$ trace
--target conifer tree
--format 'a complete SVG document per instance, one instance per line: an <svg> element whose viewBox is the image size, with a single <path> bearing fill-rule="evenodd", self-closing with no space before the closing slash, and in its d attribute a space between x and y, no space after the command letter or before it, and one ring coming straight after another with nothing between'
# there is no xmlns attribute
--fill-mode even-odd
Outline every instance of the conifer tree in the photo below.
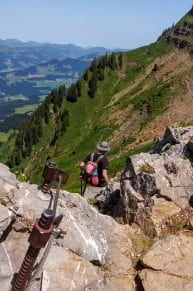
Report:
<svg viewBox="0 0 193 291"><path fill-rule="evenodd" d="M65 97L66 95L66 89L65 84L64 84L60 86L58 92L61 96Z"/></svg>
<svg viewBox="0 0 193 291"><path fill-rule="evenodd" d="M67 95L67 100L71 102L76 102L77 100L77 89L75 85L76 84L71 84L71 85L68 90Z"/></svg>
<svg viewBox="0 0 193 291"><path fill-rule="evenodd" d="M113 70L117 69L116 57L114 53L112 53L110 57L110 64L109 64L111 69Z"/></svg>
<svg viewBox="0 0 193 291"><path fill-rule="evenodd" d="M59 108L62 106L63 101L66 97L66 90L65 85L61 85L63 86L60 86L58 91L57 98L57 104Z"/></svg>
<svg viewBox="0 0 193 291"><path fill-rule="evenodd" d="M49 104L50 106L49 99L50 98L46 98L43 104L43 114L45 123L48 124L50 119Z"/></svg>
<svg viewBox="0 0 193 291"><path fill-rule="evenodd" d="M106 67L106 56L102 56L99 60L99 67L103 69Z"/></svg>
<svg viewBox="0 0 193 291"><path fill-rule="evenodd" d="M97 76L97 72L95 72L97 71L93 72L92 76L89 82L89 91L88 93L91 98L94 98L95 96L95 95L97 88L97 80L98 80Z"/></svg>
<svg viewBox="0 0 193 291"><path fill-rule="evenodd" d="M90 66L90 71L92 72L96 71L97 67L97 62L95 57Z"/></svg>
<svg viewBox="0 0 193 291"><path fill-rule="evenodd" d="M119 64L119 68L122 69L123 63L123 55L121 52L118 57Z"/></svg>
<svg viewBox="0 0 193 291"><path fill-rule="evenodd" d="M88 69L86 69L83 75L83 79L86 81L88 81Z"/></svg>
<svg viewBox="0 0 193 291"><path fill-rule="evenodd" d="M64 110L61 115L61 134L63 134L66 130L67 126L69 126L69 112L66 110Z"/></svg>
<svg viewBox="0 0 193 291"><path fill-rule="evenodd" d="M105 79L104 75L105 77L104 72L104 68L103 70L102 68L98 70L98 77L100 81L103 81Z"/></svg>
<svg viewBox="0 0 193 291"><path fill-rule="evenodd" d="M81 79L79 79L76 84L77 91L78 97L81 97L81 87L82 89Z"/></svg>

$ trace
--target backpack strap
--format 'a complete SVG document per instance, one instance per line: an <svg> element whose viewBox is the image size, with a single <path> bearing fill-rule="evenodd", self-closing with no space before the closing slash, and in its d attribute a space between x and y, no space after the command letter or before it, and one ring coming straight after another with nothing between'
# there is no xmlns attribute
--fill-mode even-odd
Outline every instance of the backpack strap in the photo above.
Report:
<svg viewBox="0 0 193 291"><path fill-rule="evenodd" d="M96 161L97 165L98 163L104 156L105 155L100 155Z"/></svg>
<svg viewBox="0 0 193 291"><path fill-rule="evenodd" d="M104 156L105 155L100 155L95 162L98 164L98 163ZM94 157L95 153L91 153L90 157L90 161L94 162L92 161L94 161Z"/></svg>
<svg viewBox="0 0 193 291"><path fill-rule="evenodd" d="M90 157L90 161L92 161L93 163L94 153L91 153Z"/></svg>

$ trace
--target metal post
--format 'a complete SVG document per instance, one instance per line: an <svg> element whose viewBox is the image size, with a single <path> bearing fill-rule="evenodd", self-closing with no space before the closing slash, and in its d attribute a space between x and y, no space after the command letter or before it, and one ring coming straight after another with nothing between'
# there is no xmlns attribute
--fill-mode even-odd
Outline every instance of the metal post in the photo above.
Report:
<svg viewBox="0 0 193 291"><path fill-rule="evenodd" d="M15 274L12 283L12 287L11 291L24 291L28 286L31 282L30 278L32 273L35 262L41 248L49 245L48 241L53 233L57 238L61 234L65 234L65 231L58 229L54 229L54 227L57 227L60 223L64 215L60 215L57 217L55 217L59 194L61 184L65 184L68 179L68 174L57 167L56 163L52 161L47 164L44 169L43 175L44 181L41 189L44 194L50 193L49 192L49 186L52 181L58 181L58 187L53 207L52 209L51 206L43 211L40 219L37 219L35 223L28 241L30 245L27 251L21 267L19 273ZM42 259L42 263L44 262L48 252L47 251ZM51 247L51 241L50 244Z"/></svg>
<svg viewBox="0 0 193 291"><path fill-rule="evenodd" d="M37 219L34 226L31 234L29 238L29 241L30 245L28 249L24 259L22 265L18 274L16 274L11 291L21 291L25 290L26 285L31 275L34 264L41 248L45 247L48 241L53 229L54 212L53 210L48 208L44 210L42 214L40 219Z"/></svg>

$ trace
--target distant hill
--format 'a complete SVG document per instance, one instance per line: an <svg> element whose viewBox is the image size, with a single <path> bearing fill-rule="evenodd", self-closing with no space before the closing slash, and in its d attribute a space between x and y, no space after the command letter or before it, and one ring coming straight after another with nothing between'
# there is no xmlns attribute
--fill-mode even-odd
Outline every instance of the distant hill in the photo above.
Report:
<svg viewBox="0 0 193 291"><path fill-rule="evenodd" d="M49 95L40 108L32 114L30 118L19 132L14 150L10 156L10 164L14 171L19 171L28 180L37 184L41 182L43 168L49 159L55 160L59 167L71 173L67 187L72 191L76 191L80 188L79 173L79 163L84 156L96 148L96 144L102 140L107 140L111 146L111 150L108 154L110 161L110 175L119 175L119 171L124 168L126 158L132 154L147 151L159 136L163 134L167 126L182 126L193 125L193 117L192 113L193 103L193 84L192 80L193 70L193 9L191 9L177 24L165 30L155 43L127 52L119 52L101 56L93 60L91 64L81 76L78 81L77 85L66 92L60 90ZM7 142L2 159L6 156L7 150L11 151L13 144Z"/></svg>
<svg viewBox="0 0 193 291"><path fill-rule="evenodd" d="M24 42L17 40L12 39L4 40L0 40L0 71L9 71L13 70L26 68L30 66L37 65L51 60L57 58L73 58L73 59L82 57L88 55L98 56L106 53L110 53L112 50L107 49L103 47L97 47L85 48L81 47L71 44L63 44L65 45L59 44L44 43L32 42Z"/></svg>

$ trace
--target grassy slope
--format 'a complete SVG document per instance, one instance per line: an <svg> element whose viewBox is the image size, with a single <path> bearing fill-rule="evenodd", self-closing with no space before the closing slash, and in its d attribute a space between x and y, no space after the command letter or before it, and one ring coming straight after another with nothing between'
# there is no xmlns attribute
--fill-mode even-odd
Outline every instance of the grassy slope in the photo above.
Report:
<svg viewBox="0 0 193 291"><path fill-rule="evenodd" d="M83 157L87 154L87 152L95 150L97 142L108 137L110 133L109 128L100 123L100 119L103 115L104 107L110 101L110 96L111 86L104 83L102 88L100 88L101 93L97 94L97 97L92 99L87 96L87 83L85 83L85 87L83 89L82 95L76 103L65 102L65 107L70 113L70 125L67 129L64 136L58 140L56 146L52 149L49 148L40 152L41 148L40 146L36 151L38 157L30 164L37 164L37 160L41 158L45 163L40 165L37 169L33 170L34 174L29 178L35 182L41 175L42 167L46 162L46 158L49 154L53 160L55 160L60 168L66 170L70 173L69 184L75 191L79 190L79 179L77 188L77 178L79 174L79 163ZM110 84L114 81L116 73L111 72L111 76L107 79ZM40 143L43 145L47 144L45 133ZM105 99L103 93L105 91Z"/></svg>

